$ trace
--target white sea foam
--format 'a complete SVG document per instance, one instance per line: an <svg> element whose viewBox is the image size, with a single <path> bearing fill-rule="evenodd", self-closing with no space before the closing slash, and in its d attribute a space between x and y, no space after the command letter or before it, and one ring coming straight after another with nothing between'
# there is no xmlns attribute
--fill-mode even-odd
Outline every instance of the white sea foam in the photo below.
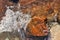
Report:
<svg viewBox="0 0 60 40"><path fill-rule="evenodd" d="M26 29L26 27L31 18L29 17L32 17L28 14L23 14L22 12L18 11L15 12L9 9L9 7L8 7L6 12L5 15L7 16L3 17L2 21L1 19L0 29L0 33L6 31L10 32L14 30L21 29L19 28L24 28L25 31Z"/></svg>

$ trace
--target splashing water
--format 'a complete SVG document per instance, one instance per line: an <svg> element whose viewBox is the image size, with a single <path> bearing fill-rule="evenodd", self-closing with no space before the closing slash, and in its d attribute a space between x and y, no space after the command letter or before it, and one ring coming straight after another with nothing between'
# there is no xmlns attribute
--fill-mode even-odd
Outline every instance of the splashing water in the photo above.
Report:
<svg viewBox="0 0 60 40"><path fill-rule="evenodd" d="M22 12L18 11L15 12L8 8L7 9L7 10L5 14L7 16L3 17L3 18L0 23L1 23L0 26L0 33L5 32L12 32L13 30L17 30L21 35L21 37L25 35L24 34L21 29L24 28L22 29L26 30L27 25L31 18L31 15L27 14L23 14ZM23 37L22 39L24 40Z"/></svg>

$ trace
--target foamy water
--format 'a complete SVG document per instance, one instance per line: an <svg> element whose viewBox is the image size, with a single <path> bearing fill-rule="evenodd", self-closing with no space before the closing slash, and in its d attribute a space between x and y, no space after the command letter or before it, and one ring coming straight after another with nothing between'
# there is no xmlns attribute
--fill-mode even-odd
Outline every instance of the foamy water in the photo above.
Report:
<svg viewBox="0 0 60 40"><path fill-rule="evenodd" d="M25 28L23 29L26 30L26 27L31 18L30 19L31 15L27 14L23 14L22 12L18 11L15 12L8 8L7 9L5 15L7 16L3 17L3 18L0 23L1 23L0 26L0 33L3 32L7 32L5 31L12 32L13 30L17 30L21 28Z"/></svg>

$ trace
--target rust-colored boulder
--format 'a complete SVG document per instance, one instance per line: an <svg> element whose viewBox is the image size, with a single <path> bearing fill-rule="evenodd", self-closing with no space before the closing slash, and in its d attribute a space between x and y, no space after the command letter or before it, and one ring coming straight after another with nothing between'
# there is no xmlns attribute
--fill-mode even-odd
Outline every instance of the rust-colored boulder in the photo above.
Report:
<svg viewBox="0 0 60 40"><path fill-rule="evenodd" d="M45 23L46 18L44 16L40 17L36 16L35 17L34 16L30 22L27 27L27 31L28 35L39 36L44 36L48 34L49 33L44 34L46 33L42 31L45 30L46 30L47 33L48 29Z"/></svg>

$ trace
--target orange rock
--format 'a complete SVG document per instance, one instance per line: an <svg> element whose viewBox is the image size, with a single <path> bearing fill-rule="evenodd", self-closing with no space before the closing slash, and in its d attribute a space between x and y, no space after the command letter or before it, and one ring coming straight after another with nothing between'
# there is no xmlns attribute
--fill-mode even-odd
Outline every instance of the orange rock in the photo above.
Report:
<svg viewBox="0 0 60 40"><path fill-rule="evenodd" d="M42 21L46 19L45 18L39 17L35 17L37 16L33 17L30 23L28 24L27 28L31 35L36 36L44 36L48 34L49 33L46 34L42 31L44 30L48 30L47 25L46 27L45 21Z"/></svg>

